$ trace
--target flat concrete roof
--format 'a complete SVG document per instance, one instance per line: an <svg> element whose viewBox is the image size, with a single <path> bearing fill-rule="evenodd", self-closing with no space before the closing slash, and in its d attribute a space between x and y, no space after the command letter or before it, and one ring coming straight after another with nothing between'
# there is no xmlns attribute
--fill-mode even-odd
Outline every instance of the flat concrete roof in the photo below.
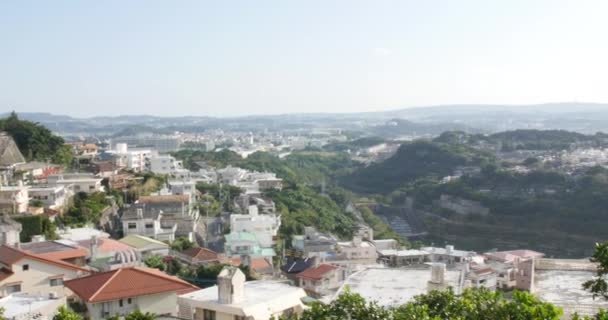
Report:
<svg viewBox="0 0 608 320"><path fill-rule="evenodd" d="M547 270L536 270L535 275L535 282L534 293L542 300L556 304L582 304L603 306L608 306L608 303L600 299L594 300L591 293L584 290L582 286L584 282L593 278L594 273L590 271Z"/></svg>
<svg viewBox="0 0 608 320"><path fill-rule="evenodd" d="M430 267L425 269L368 268L354 274L347 279L336 295L336 297L348 286L353 293L358 293L364 298L369 301L376 301L379 305L387 307L402 305L410 301L414 296L427 293L427 288L428 282L431 278L431 272ZM446 270L445 279L448 286L452 286L458 293L458 282L460 271L456 270Z"/></svg>

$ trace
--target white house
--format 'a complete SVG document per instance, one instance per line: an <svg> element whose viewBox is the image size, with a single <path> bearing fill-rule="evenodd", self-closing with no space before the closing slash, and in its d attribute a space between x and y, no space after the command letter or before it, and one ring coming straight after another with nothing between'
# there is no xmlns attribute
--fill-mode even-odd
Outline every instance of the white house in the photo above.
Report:
<svg viewBox="0 0 608 320"><path fill-rule="evenodd" d="M45 208L60 211L66 206L71 196L73 195L71 191L63 185L56 185L52 186L38 186L29 188L29 193L32 200L36 200L41 201Z"/></svg>
<svg viewBox="0 0 608 320"><path fill-rule="evenodd" d="M12 219L7 215L0 215L0 245L14 246L20 244L20 233L22 230L22 225L18 222L17 222Z"/></svg>
<svg viewBox="0 0 608 320"><path fill-rule="evenodd" d="M20 180L19 184L15 186L4 186L0 185L0 209L5 213L10 213L10 214L27 212L29 204L30 197L29 196L29 187L24 185Z"/></svg>
<svg viewBox="0 0 608 320"><path fill-rule="evenodd" d="M37 254L26 252L16 248L3 245L0 249L0 298L15 293L25 293L33 295L55 295L61 297L70 295L70 291L65 289L63 285L63 281L84 276L90 272L89 270L73 264L58 260L43 257Z"/></svg>
<svg viewBox="0 0 608 320"><path fill-rule="evenodd" d="M101 183L103 178L96 177L92 174L74 173L65 173L63 174L57 174L48 176L47 180L48 186L63 186L68 188L75 193L84 192L86 193L103 192L104 188Z"/></svg>
<svg viewBox="0 0 608 320"><path fill-rule="evenodd" d="M280 216L276 216L273 214L258 214L258 206L253 205L249 207L249 214L232 214L230 217L230 230L234 232L248 232L254 234L260 245L262 247L268 248L273 246L276 242L276 238L281 222Z"/></svg>
<svg viewBox="0 0 608 320"><path fill-rule="evenodd" d="M151 149L145 149L139 148L133 149L129 149L126 143L118 143L115 150L108 151L113 157L114 164L121 167L124 167L135 172L142 172L146 170L149 164L149 160L152 156L153 152Z"/></svg>
<svg viewBox="0 0 608 320"><path fill-rule="evenodd" d="M130 235L132 234L141 235L159 240L172 242L175 238L175 232L177 228L176 223L168 228L163 228L161 225L161 219L163 214L162 210L154 208L146 208L142 206L133 206L124 211L121 220L123 227L123 231L124 235Z"/></svg>
<svg viewBox="0 0 608 320"><path fill-rule="evenodd" d="M135 310L163 315L175 316L177 312L177 296L181 294L194 291L198 288L176 277L170 276L156 269L131 267L113 270L94 274L90 276L65 282L66 287L73 291L79 299L86 304L89 318L93 320L102 320L114 315L123 316Z"/></svg>
<svg viewBox="0 0 608 320"><path fill-rule="evenodd" d="M184 169L181 161L177 160L172 156L168 155L154 155L150 158L149 163L150 163L149 170L154 173L159 174L172 174L181 173L188 170Z"/></svg>
<svg viewBox="0 0 608 320"><path fill-rule="evenodd" d="M285 282L260 280L245 282L245 275L237 267L225 267L218 277L218 285L182 295L178 299L179 312L178 316L183 319L206 320L267 320L273 317L288 316L302 313L304 309L302 299L307 296L303 289L291 286Z"/></svg>

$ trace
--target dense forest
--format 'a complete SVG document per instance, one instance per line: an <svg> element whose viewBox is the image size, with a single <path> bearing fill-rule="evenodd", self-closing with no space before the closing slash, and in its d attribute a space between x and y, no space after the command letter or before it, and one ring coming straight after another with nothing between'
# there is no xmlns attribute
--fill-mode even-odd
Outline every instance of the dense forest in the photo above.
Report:
<svg viewBox="0 0 608 320"><path fill-rule="evenodd" d="M71 163L72 159L71 147L67 146L62 138L55 135L45 127L37 123L19 119L16 113L12 112L9 117L0 120L0 131L6 132L13 137L17 145L27 161L46 161L67 166Z"/></svg>

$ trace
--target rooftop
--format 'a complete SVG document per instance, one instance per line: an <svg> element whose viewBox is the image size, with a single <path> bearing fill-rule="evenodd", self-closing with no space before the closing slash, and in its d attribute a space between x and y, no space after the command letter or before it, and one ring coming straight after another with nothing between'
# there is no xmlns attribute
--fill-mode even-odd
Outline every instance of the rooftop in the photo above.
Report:
<svg viewBox="0 0 608 320"><path fill-rule="evenodd" d="M10 246L2 245L0 248L0 263L4 264L9 266L25 258L33 259L45 263L49 263L58 266L74 270L78 270L82 271L89 272L89 270L60 260L57 260L24 251Z"/></svg>
<svg viewBox="0 0 608 320"><path fill-rule="evenodd" d="M489 252L483 254L490 259L506 262L512 262L520 258L539 258L545 255L542 253L531 250L513 250L509 251L505 251Z"/></svg>
<svg viewBox="0 0 608 320"><path fill-rule="evenodd" d="M90 240L94 236L101 238L110 238L109 234L100 230L90 227L84 227L80 228L70 228L62 230L59 230L58 235L61 239L71 240L77 242L83 240Z"/></svg>
<svg viewBox="0 0 608 320"><path fill-rule="evenodd" d="M86 257L89 252L85 249L76 245L70 245L63 241L59 240L57 241L46 241L23 243L21 245L21 249L30 253L37 254L38 256L56 260L62 260L80 257Z"/></svg>
<svg viewBox="0 0 608 320"><path fill-rule="evenodd" d="M121 242L130 246L134 248L139 249L143 248L149 245L168 247L169 245L161 241L147 237L139 235L131 234L119 240Z"/></svg>
<svg viewBox="0 0 608 320"><path fill-rule="evenodd" d="M401 256L399 257L416 256L429 255L429 252L421 250L412 249L404 250L394 250L388 249L390 250L382 250L381 249L380 254L384 256Z"/></svg>
<svg viewBox="0 0 608 320"><path fill-rule="evenodd" d="M140 196L138 200L138 203L144 203L142 204L153 203L176 203L189 202L190 198L188 195L156 195L154 196Z"/></svg>
<svg viewBox="0 0 608 320"><path fill-rule="evenodd" d="M315 267L313 267L309 268L302 272L296 275L297 278L300 278L310 280L319 280L323 279L324 276L334 270L339 269L335 266L326 264L322 264Z"/></svg>
<svg viewBox="0 0 608 320"><path fill-rule="evenodd" d="M0 299L0 308L5 310L3 316L7 319L39 319L41 315L48 315L47 311L51 310L55 311L57 308L65 303L65 299L51 299L47 297L37 296L33 296L25 294L13 294Z"/></svg>
<svg viewBox="0 0 608 320"><path fill-rule="evenodd" d="M307 296L303 289L291 286L285 282L259 280L261 281L249 281L244 283L243 298L240 302L228 305L218 303L218 287L214 286L186 294L180 296L180 299L193 302L204 302L208 304L214 305L218 308L226 308L242 310L245 316L251 316L257 319L268 319L274 313L302 304L301 299Z"/></svg>
<svg viewBox="0 0 608 320"><path fill-rule="evenodd" d="M166 292L174 292L177 294L181 294L197 290L198 288L176 277L170 276L156 269L132 267L133 268L123 268L105 272L97 273L86 277L70 280L65 282L65 286L71 290L83 300L87 302L100 302L137 296L161 293Z"/></svg>
<svg viewBox="0 0 608 320"><path fill-rule="evenodd" d="M414 296L427 293L427 284L431 277L431 273L430 268L420 269L404 269L382 268L367 268L350 276L345 282L335 297L348 286L353 293L358 293L364 298L369 301L376 301L380 305L385 307L402 305L410 301ZM454 270L447 270L445 274L445 279L447 284L455 288L455 292L458 292L458 282L460 271Z"/></svg>
<svg viewBox="0 0 608 320"><path fill-rule="evenodd" d="M181 252L183 255L202 261L218 260L218 253L212 250L205 248L197 247L192 247Z"/></svg>

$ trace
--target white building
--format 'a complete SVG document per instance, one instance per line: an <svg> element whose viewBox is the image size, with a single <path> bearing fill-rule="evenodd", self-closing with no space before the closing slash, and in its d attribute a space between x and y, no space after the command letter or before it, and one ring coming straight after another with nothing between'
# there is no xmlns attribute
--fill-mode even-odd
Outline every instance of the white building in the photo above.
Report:
<svg viewBox="0 0 608 320"><path fill-rule="evenodd" d="M267 320L273 317L288 316L302 313L304 309L302 299L307 296L303 289L291 286L285 282L273 281L255 281L245 282L245 275L236 267L225 267L218 277L218 285L182 295L178 299L179 312L178 316L185 319L208 320Z"/></svg>
<svg viewBox="0 0 608 320"><path fill-rule="evenodd" d="M103 178L96 177L92 174L76 173L65 173L63 174L59 174L51 175L47 178L47 182L49 186L63 186L70 189L74 193L84 192L88 194L98 192L103 192L104 188L101 183Z"/></svg>
<svg viewBox="0 0 608 320"><path fill-rule="evenodd" d="M10 214L27 212L29 204L30 199L29 194L29 186L24 186L21 180L17 186L4 186L0 185L0 210L5 213L10 213Z"/></svg>
<svg viewBox="0 0 608 320"><path fill-rule="evenodd" d="M182 162L169 155L155 155L150 158L150 171L151 171L157 174L170 174L183 169Z"/></svg>
<svg viewBox="0 0 608 320"><path fill-rule="evenodd" d="M0 215L0 245L14 246L20 244L20 233L22 230L22 225L18 222L17 222L12 219L7 215Z"/></svg>
<svg viewBox="0 0 608 320"><path fill-rule="evenodd" d="M268 248L273 246L276 242L276 238L281 222L280 216L276 216L273 214L258 214L258 206L253 205L249 207L249 214L232 214L230 217L230 230L234 232L248 232L254 234L260 245L262 247Z"/></svg>
<svg viewBox="0 0 608 320"><path fill-rule="evenodd" d="M149 160L152 156L154 152L150 149L140 148L129 149L126 143L117 143L116 146L116 150L109 151L113 156L115 165L126 168L135 172L142 172L146 170Z"/></svg>
<svg viewBox="0 0 608 320"><path fill-rule="evenodd" d="M41 201L45 208L60 211L68 204L69 198L73 195L69 189L62 185L56 185L52 186L39 186L33 187L29 189L29 193L32 199L32 200L36 200Z"/></svg>
<svg viewBox="0 0 608 320"><path fill-rule="evenodd" d="M66 301L65 297L60 298L56 297L30 295L20 293L22 294L13 294L0 299L0 309L4 310L3 316L7 319L18 320L30 320L34 319L39 320L52 320L59 307L65 305Z"/></svg>
<svg viewBox="0 0 608 320"><path fill-rule="evenodd" d="M176 223L168 228L163 228L161 225L161 219L164 211L152 208L138 207L131 207L126 210L121 217L121 221L123 225L123 232L125 236L133 234L137 235L141 235L162 241L167 241L172 242L175 238L175 232L177 228Z"/></svg>

